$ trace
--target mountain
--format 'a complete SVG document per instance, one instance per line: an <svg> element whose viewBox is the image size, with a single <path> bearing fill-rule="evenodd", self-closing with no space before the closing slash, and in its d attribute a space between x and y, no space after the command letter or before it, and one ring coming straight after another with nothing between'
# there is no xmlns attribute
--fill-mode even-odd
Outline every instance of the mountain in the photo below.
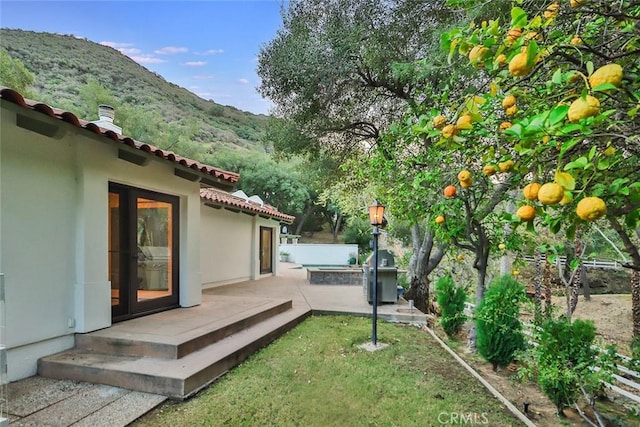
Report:
<svg viewBox="0 0 640 427"><path fill-rule="evenodd" d="M97 110L90 108L86 99L86 88L91 84L116 101L116 124L123 126L123 133L153 144L163 145L144 139L145 132L137 130L133 124L128 130L124 123L118 123L118 106L123 106L123 111L144 116L147 121L162 122L184 137L186 132L191 142L207 144L209 150L216 150L223 147L256 150L263 150L268 115L257 115L202 99L185 89L167 81L159 75L150 71L115 49L73 36L11 29L0 29L0 48L6 50L11 57L20 60L35 76L32 97L53 106L67 110L86 120L97 119Z"/></svg>

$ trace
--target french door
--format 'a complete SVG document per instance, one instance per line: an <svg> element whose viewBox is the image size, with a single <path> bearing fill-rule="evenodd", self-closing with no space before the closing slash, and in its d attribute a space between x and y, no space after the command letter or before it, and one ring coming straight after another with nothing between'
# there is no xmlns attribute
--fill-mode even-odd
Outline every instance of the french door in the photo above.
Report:
<svg viewBox="0 0 640 427"><path fill-rule="evenodd" d="M273 229L268 227L260 227L260 274L273 273Z"/></svg>
<svg viewBox="0 0 640 427"><path fill-rule="evenodd" d="M112 321L116 322L179 306L179 234L179 201L177 197L118 184L109 183L109 278L111 286Z"/></svg>

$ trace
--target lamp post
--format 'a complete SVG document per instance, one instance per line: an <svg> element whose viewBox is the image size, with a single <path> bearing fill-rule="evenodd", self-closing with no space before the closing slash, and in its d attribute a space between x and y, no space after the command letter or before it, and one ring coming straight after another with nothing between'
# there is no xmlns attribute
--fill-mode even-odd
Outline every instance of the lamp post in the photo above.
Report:
<svg viewBox="0 0 640 427"><path fill-rule="evenodd" d="M373 227L373 262L372 293L372 304L373 308L372 315L372 343L374 347L377 345L377 314L378 292L378 283L377 279L378 267L378 247L379 227L383 224L385 207L376 200L373 205L369 207L369 214L370 222Z"/></svg>

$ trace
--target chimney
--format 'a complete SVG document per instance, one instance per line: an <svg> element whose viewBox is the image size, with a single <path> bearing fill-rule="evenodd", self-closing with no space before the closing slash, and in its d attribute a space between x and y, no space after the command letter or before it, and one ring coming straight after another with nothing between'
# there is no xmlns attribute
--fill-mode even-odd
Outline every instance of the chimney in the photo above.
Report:
<svg viewBox="0 0 640 427"><path fill-rule="evenodd" d="M101 104L98 108L98 112L99 120L91 122L104 129L112 131L119 135L122 135L122 128L114 124L115 111L112 106Z"/></svg>
<svg viewBox="0 0 640 427"><path fill-rule="evenodd" d="M98 106L98 112L99 120L104 121L113 122L115 114L114 112L114 108L111 106L102 104Z"/></svg>

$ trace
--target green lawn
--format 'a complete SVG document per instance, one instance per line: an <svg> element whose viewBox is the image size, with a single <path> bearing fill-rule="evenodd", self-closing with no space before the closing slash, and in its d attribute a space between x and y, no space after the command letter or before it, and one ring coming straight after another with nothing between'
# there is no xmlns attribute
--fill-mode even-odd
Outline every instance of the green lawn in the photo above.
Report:
<svg viewBox="0 0 640 427"><path fill-rule="evenodd" d="M435 342L425 332L413 327L390 324L380 321L378 325L378 341L391 345L383 350L370 353L357 347L371 340L371 319L341 316L312 317L243 363L213 385L188 401L163 405L134 424L138 426L395 426L481 425L504 426L522 424L513 416Z"/></svg>

